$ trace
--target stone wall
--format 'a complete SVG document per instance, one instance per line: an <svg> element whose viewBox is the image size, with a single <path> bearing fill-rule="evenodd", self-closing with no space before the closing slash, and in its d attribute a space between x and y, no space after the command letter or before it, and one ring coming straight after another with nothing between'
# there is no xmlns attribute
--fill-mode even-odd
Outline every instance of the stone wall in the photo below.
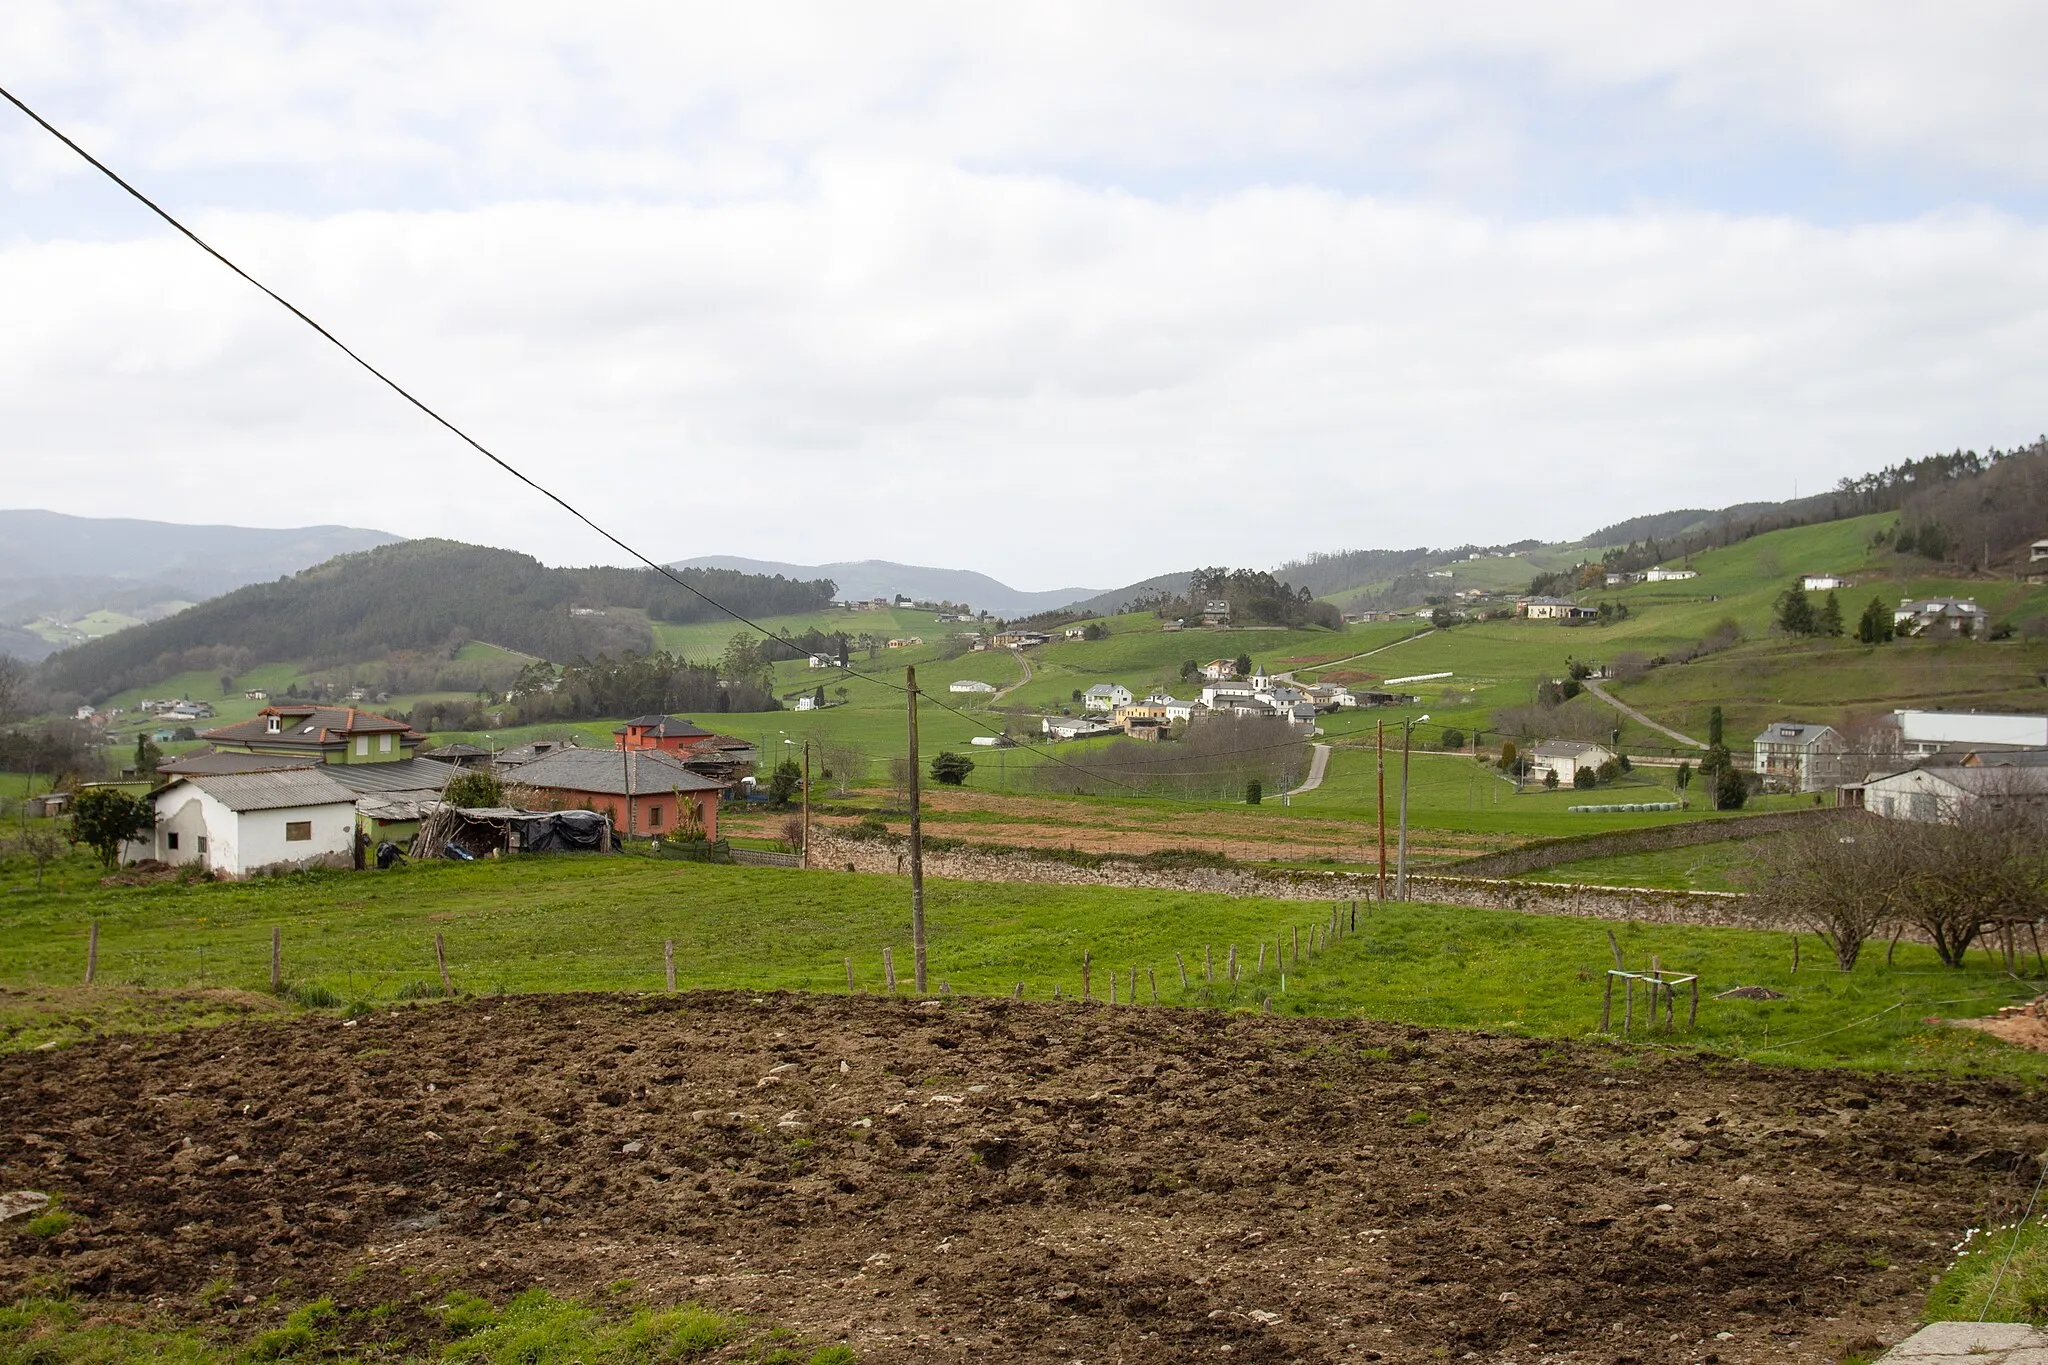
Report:
<svg viewBox="0 0 2048 1365"><path fill-rule="evenodd" d="M1654 852L1712 843L1749 839L1847 819L1870 819L1860 811L1817 806L1809 809L1716 819L1698 819L1634 829L1539 841L1497 854L1484 855L1454 864L1452 870L1460 877L1509 877L1581 860Z"/></svg>
<svg viewBox="0 0 2048 1365"><path fill-rule="evenodd" d="M1315 901L1372 900L1377 893L1376 873L1254 868L1250 866L1158 868L1115 857L1087 863L1072 862L1026 849L928 849L923 864L929 876L974 881L1035 883L1170 890ZM1760 928L1746 895L1514 881L1478 877L1410 874L1410 901L1568 916L1675 924ZM853 839L814 828L811 860L814 868L897 875L907 872L906 842L899 837Z"/></svg>

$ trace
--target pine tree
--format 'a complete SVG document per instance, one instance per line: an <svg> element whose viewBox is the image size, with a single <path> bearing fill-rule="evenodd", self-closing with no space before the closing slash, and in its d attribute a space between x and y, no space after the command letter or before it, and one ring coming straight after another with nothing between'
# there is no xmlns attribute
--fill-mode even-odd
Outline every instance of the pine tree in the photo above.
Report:
<svg viewBox="0 0 2048 1365"><path fill-rule="evenodd" d="M1778 596L1776 604L1776 624L1788 634L1805 636L1816 633L1816 621L1811 602L1802 585L1795 583Z"/></svg>
<svg viewBox="0 0 2048 1365"><path fill-rule="evenodd" d="M1831 589L1825 597L1822 607L1815 619L1815 633L1830 637L1840 637L1844 632L1842 613L1836 593Z"/></svg>

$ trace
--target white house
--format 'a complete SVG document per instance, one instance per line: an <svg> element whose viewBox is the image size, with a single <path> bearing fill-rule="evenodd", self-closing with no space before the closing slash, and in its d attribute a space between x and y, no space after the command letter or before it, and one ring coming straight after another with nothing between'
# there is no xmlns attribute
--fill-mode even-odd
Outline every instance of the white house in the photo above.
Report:
<svg viewBox="0 0 2048 1365"><path fill-rule="evenodd" d="M1753 770L1762 776L1775 779L1797 791L1815 791L1837 785L1843 780L1848 744L1831 726L1794 722L1777 722L1767 727L1753 742Z"/></svg>
<svg viewBox="0 0 2048 1365"><path fill-rule="evenodd" d="M1596 770L1603 764L1616 758L1611 750L1596 743L1564 740L1541 741L1527 751L1532 776L1541 782L1547 773L1556 772L1560 786L1571 786L1580 768Z"/></svg>
<svg viewBox="0 0 2048 1365"><path fill-rule="evenodd" d="M983 681L971 679L960 679L949 684L949 691L958 694L992 694L998 690L994 685Z"/></svg>
<svg viewBox="0 0 2048 1365"><path fill-rule="evenodd" d="M1894 626L1899 633L1931 637L1952 636L1983 640L1989 638L1990 614L1971 599L1937 598L1933 599L1904 599L1894 613Z"/></svg>
<svg viewBox="0 0 2048 1365"><path fill-rule="evenodd" d="M1095 717L1046 716L1041 719L1041 732L1055 739L1068 740L1098 735L1114 733L1117 728Z"/></svg>
<svg viewBox="0 0 2048 1365"><path fill-rule="evenodd" d="M2029 557L2029 563L2037 563L2048 559L2048 539L2034 541L2030 546Z"/></svg>
<svg viewBox="0 0 2048 1365"><path fill-rule="evenodd" d="M1244 684L1213 683L1204 687L1199 695L1200 705L1212 709L1225 709L1233 702L1252 698L1258 695Z"/></svg>
<svg viewBox="0 0 2048 1365"><path fill-rule="evenodd" d="M1236 676L1236 666L1234 660L1224 659L1214 659L1203 665L1201 671L1204 678L1212 682L1228 681Z"/></svg>
<svg viewBox="0 0 2048 1365"><path fill-rule="evenodd" d="M1163 697L1156 696L1148 699L1161 707L1168 723L1181 722L1191 722L1196 702L1176 699L1169 696Z"/></svg>
<svg viewBox="0 0 2048 1365"><path fill-rule="evenodd" d="M1528 619L1537 620L1553 619L1558 620L1584 619L1597 616L1597 609L1584 607L1568 599L1546 596L1534 596L1518 601L1518 611Z"/></svg>
<svg viewBox="0 0 2048 1365"><path fill-rule="evenodd" d="M808 656L807 667L812 670L832 668L840 666L838 658L832 655L812 654Z"/></svg>
<svg viewBox="0 0 2048 1365"><path fill-rule="evenodd" d="M1831 573L1813 573L1803 575L1801 581L1802 590L1809 592L1832 591L1847 587L1847 580L1839 575Z"/></svg>
<svg viewBox="0 0 2048 1365"><path fill-rule="evenodd" d="M1121 684L1097 684L1087 689L1083 696L1084 707L1089 711L1110 712L1133 701L1133 693Z"/></svg>
<svg viewBox="0 0 2048 1365"><path fill-rule="evenodd" d="M806 694L798 698L793 709L800 712L819 710L816 696L812 694Z"/></svg>
<svg viewBox="0 0 2048 1365"><path fill-rule="evenodd" d="M355 849L357 793L313 767L250 773L178 775L151 795L156 819L152 835L124 848L124 860L132 862L147 857L174 864L197 863L220 875L239 877L265 868L351 865Z"/></svg>
<svg viewBox="0 0 2048 1365"><path fill-rule="evenodd" d="M1692 569L1655 567L1648 570L1643 574L1643 582L1662 582L1688 580L1698 577L1698 572Z"/></svg>

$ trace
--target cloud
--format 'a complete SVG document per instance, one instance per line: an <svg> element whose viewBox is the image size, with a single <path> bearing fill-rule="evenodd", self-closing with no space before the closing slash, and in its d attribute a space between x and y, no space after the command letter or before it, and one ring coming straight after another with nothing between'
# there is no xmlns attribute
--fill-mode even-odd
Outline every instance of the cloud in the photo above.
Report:
<svg viewBox="0 0 2048 1365"><path fill-rule="evenodd" d="M2041 426L2044 245L2031 200L2048 176L2039 85L2023 67L2044 22L2030 7L1975 7L1966 23L1912 9L1728 6L1686 14L1602 6L1408 7L647 8L82 6L26 0L0 11L13 88L192 217L203 233L478 436L662 558L721 551L804 561L875 556L976 566L1026 587L1119 582L1197 562L1268 564L1315 549L1571 535L1637 512L1776 496L1930 449L2028 439ZM24 120L0 118L0 298L10 301L0 358L12 502L78 511L271 524L337 521L518 546L557 563L617 558L79 167ZM1807 177L1873 185L1883 211L1848 215L1806 202Z"/></svg>

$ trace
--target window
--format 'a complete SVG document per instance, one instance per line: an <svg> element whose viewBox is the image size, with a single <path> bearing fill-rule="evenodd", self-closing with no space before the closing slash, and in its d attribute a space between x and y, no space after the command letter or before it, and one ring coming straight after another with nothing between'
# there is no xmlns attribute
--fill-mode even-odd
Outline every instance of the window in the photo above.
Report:
<svg viewBox="0 0 2048 1365"><path fill-rule="evenodd" d="M368 744L368 736L357 736L355 746L355 753L359 756L365 756L369 753Z"/></svg>
<svg viewBox="0 0 2048 1365"><path fill-rule="evenodd" d="M208 852L208 840L207 836L201 835L196 838L196 849L197 853L203 856Z"/></svg>
<svg viewBox="0 0 2048 1365"><path fill-rule="evenodd" d="M392 748L392 736L387 733L379 736L379 751L386 753L390 752Z"/></svg>
<svg viewBox="0 0 2048 1365"><path fill-rule="evenodd" d="M288 821L285 826L285 837L287 842L310 841L312 837L312 826L310 821Z"/></svg>
<svg viewBox="0 0 2048 1365"><path fill-rule="evenodd" d="M649 829L660 829L662 818L661 807L657 805L652 805L648 807Z"/></svg>
<svg viewBox="0 0 2048 1365"><path fill-rule="evenodd" d="M176 832L169 832L166 837L168 850L176 850L179 848L179 834Z"/></svg>
<svg viewBox="0 0 2048 1365"><path fill-rule="evenodd" d="M274 715L267 717L266 732L270 734L276 734L280 733L281 727L281 717Z"/></svg>

